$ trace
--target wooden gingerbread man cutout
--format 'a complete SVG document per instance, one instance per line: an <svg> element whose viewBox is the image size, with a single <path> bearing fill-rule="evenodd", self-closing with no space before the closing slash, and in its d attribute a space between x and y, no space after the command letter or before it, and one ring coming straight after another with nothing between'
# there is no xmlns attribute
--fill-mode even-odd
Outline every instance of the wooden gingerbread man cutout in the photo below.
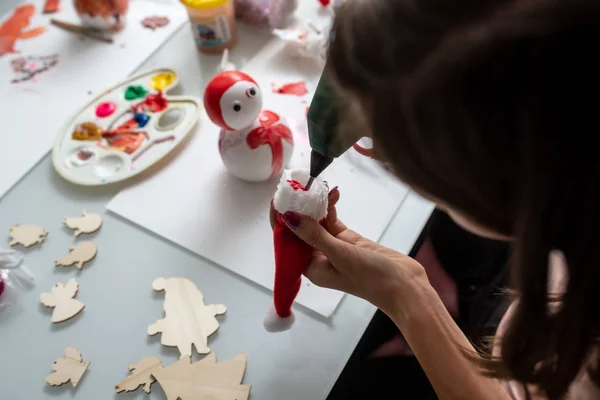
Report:
<svg viewBox="0 0 600 400"><path fill-rule="evenodd" d="M95 245L91 242L83 242L73 246L69 246L69 250L70 252L66 255L56 260L55 261L55 266L71 266L73 265L80 270L83 268L84 264L88 262L94 258L97 254L97 249Z"/></svg>
<svg viewBox="0 0 600 400"><path fill-rule="evenodd" d="M65 285L58 283L52 287L51 293L42 293L40 296L41 303L47 307L54 307L51 322L56 323L65 321L73 317L83 310L86 305L82 302L73 298L78 293L78 282L74 279L70 279Z"/></svg>
<svg viewBox="0 0 600 400"><path fill-rule="evenodd" d="M74 233L76 237L84 233L88 234L93 233L97 231L101 228L102 224L102 216L98 214L92 213L88 213L84 210L81 217L77 217L65 218L64 221L65 225L70 229L74 230Z"/></svg>
<svg viewBox="0 0 600 400"><path fill-rule="evenodd" d="M226 313L226 305L205 305L203 295L191 281L185 278L156 278L152 285L155 291L166 291L164 304L165 318L157 321L148 327L148 335L154 335L161 332L161 343L166 346L176 346L182 355L191 355L193 344L199 354L208 354L210 350L207 345L208 338L219 328L219 324L215 316Z"/></svg>
<svg viewBox="0 0 600 400"><path fill-rule="evenodd" d="M41 227L36 225L24 224L16 224L9 228L9 233L11 240L9 243L10 246L14 246L20 244L26 248L34 245L35 244L41 244L45 239L48 233L45 229Z"/></svg>
<svg viewBox="0 0 600 400"><path fill-rule="evenodd" d="M45 381L51 386L61 385L68 382L70 380L73 387L76 387L89 366L90 362L82 362L82 357L80 352L76 348L70 347L65 348L65 357L56 359L53 364L52 368L54 372L46 377Z"/></svg>

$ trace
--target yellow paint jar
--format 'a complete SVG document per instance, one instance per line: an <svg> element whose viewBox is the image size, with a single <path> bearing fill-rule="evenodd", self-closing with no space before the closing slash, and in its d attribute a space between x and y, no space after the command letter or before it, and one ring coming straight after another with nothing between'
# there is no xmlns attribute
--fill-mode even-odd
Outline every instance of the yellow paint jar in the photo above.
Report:
<svg viewBox="0 0 600 400"><path fill-rule="evenodd" d="M235 20L234 0L180 0L186 7L189 15L194 35L199 50L206 53L218 53L222 52L226 49L231 49L237 42L237 34Z"/></svg>

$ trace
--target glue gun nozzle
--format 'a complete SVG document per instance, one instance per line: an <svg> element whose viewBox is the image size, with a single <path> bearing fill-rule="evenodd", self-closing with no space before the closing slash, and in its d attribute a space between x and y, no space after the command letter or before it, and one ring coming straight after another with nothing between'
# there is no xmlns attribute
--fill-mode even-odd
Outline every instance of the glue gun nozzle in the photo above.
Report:
<svg viewBox="0 0 600 400"><path fill-rule="evenodd" d="M308 191L312 185L314 180L314 177L310 176L308 182L305 187L306 191Z"/></svg>

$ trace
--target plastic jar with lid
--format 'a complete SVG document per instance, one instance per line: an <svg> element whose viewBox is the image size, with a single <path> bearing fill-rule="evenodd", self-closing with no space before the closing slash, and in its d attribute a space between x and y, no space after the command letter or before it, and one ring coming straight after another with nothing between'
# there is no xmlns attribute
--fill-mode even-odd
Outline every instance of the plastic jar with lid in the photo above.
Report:
<svg viewBox="0 0 600 400"><path fill-rule="evenodd" d="M220 53L226 49L231 49L237 42L237 34L235 20L234 0L180 0L186 7L189 15L195 39L199 50L206 53Z"/></svg>

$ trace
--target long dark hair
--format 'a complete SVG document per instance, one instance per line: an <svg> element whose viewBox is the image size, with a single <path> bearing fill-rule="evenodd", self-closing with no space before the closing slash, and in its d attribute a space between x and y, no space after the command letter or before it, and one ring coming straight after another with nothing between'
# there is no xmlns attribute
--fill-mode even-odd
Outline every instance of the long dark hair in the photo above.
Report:
<svg viewBox="0 0 600 400"><path fill-rule="evenodd" d="M339 128L342 135L350 129L360 129L374 139L375 149L387 159L400 179L492 229L515 238L511 272L513 287L519 298L514 317L502 341L501 359L485 364L489 375L535 385L551 399L561 398L585 365L598 365L597 350L600 334L600 154L594 138L600 131L600 58L597 53L600 36L600 0L477 0L347 0L338 11L331 36L327 71L350 111ZM548 312L548 257L551 250L562 250L567 260L568 282L557 313ZM596 383L599 376L588 369Z"/></svg>

